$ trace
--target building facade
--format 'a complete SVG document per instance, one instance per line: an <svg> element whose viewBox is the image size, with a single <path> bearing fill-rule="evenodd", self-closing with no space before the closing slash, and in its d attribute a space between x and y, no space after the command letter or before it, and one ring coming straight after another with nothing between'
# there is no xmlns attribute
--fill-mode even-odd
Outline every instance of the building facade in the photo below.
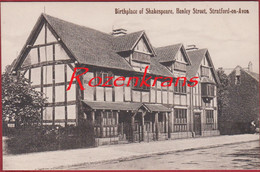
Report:
<svg viewBox="0 0 260 172"><path fill-rule="evenodd" d="M252 71L252 63L250 62L247 68L242 68L241 66L237 66L228 76L229 80L229 84L227 89L228 93L228 108L223 109L223 114L218 118L221 122L220 126L220 130L222 134L241 134L253 132L251 123L254 122L257 126L259 122L259 74Z"/></svg>
<svg viewBox="0 0 260 172"><path fill-rule="evenodd" d="M39 18L19 56L12 70L20 73L29 79L33 87L48 97L48 101L41 111L43 125L59 125L64 126L79 125L86 120L93 122L96 140L99 145L114 142L131 142L161 140L190 137L219 135L217 118L216 86L219 82L210 56L207 49L192 49L186 50L182 44L171 45L166 47L154 48L151 44L145 32L141 31L128 34L122 29L114 30L112 34L108 34L89 28L81 26L44 14L42 14ZM83 70L77 70L76 76L82 74L85 68L89 68L88 72L80 76L80 80L84 88L83 90L75 78L67 92L75 66ZM147 76L151 86L140 86L140 82L148 65ZM170 77L174 78L172 86L166 87L161 86L164 77ZM186 83L193 77L198 77L198 85L189 88ZM114 78L124 77L125 79L117 80L118 87L113 85ZM88 83L95 85L109 84L113 86L97 86L91 87ZM133 80L129 81L130 77L140 78ZM188 78L185 85L185 79L180 77ZM94 79L98 77L103 80ZM113 80L108 80L112 76Z"/></svg>

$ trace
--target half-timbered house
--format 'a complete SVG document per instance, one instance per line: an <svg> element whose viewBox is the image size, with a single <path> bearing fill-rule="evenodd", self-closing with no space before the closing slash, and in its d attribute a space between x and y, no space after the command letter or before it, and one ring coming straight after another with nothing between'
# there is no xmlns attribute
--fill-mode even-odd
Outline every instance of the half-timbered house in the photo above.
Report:
<svg viewBox="0 0 260 172"><path fill-rule="evenodd" d="M99 145L112 142L129 141L127 142L161 140L188 137L199 135L217 135L216 86L218 81L208 50L196 50L187 52L182 44L173 45L165 47L153 48L145 32L141 31L128 34L122 29L114 30L112 34L105 33L89 28L71 23L42 13L39 18L19 56L13 68L14 72L19 72L29 79L34 88L44 93L48 101L41 111L42 125L79 125L86 120L93 122L96 140ZM199 85L192 88L182 85L185 80L180 80L177 86L162 87L160 78L156 80L156 84L150 87L144 86L136 86L132 81L128 87L129 76L142 78L146 66L149 66L147 76L151 76L151 86L156 77L189 77L199 76ZM80 89L78 82L74 80L70 89L66 92L75 67L83 67L90 70L80 78L85 90ZM98 77L102 78L102 83L107 82L107 76L116 78L123 77L127 79L116 82L120 87L113 86L109 87L96 86L92 87L86 84L90 82L95 86L99 81L92 79ZM111 84L113 80L107 83Z"/></svg>

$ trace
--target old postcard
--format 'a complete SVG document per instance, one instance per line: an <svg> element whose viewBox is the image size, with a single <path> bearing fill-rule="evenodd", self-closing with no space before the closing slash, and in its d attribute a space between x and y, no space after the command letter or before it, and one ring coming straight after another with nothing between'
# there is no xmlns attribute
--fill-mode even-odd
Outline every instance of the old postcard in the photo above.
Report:
<svg viewBox="0 0 260 172"><path fill-rule="evenodd" d="M202 170L259 169L259 16L258 1L222 2L188 2L1 2L1 78L2 100L2 140L3 170L166 170L184 170L197 169Z"/></svg>

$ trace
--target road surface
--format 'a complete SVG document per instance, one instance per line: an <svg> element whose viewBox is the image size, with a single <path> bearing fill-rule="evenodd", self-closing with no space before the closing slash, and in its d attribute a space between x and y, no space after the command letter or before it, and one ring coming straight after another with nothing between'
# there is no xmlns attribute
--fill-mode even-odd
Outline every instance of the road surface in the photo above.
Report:
<svg viewBox="0 0 260 172"><path fill-rule="evenodd" d="M142 170L140 169L149 170L162 170L195 169L260 169L260 159L259 155L260 151L258 140L253 142L243 143L230 145L226 145L219 147L187 151L182 151L175 153L169 154L157 155L150 157L125 161L117 162L119 161L113 162L99 164L96 164L71 167L70 170L120 170Z"/></svg>

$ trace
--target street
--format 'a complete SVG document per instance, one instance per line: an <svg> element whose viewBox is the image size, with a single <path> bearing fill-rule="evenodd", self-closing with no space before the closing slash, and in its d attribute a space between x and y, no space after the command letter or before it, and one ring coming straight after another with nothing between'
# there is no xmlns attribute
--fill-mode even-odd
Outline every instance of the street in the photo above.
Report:
<svg viewBox="0 0 260 172"><path fill-rule="evenodd" d="M128 170L139 170L143 169L148 170L152 170L159 169L163 170L192 169L259 169L260 163L259 150L260 152L259 144L258 140L253 142L241 143L229 145L225 145L218 147L203 149L186 151L182 151L170 154L155 155L150 157L137 159L126 161L116 161L107 163L97 164L90 164L79 166L75 166L68 169L72 170L85 170L89 169L98 170Z"/></svg>

